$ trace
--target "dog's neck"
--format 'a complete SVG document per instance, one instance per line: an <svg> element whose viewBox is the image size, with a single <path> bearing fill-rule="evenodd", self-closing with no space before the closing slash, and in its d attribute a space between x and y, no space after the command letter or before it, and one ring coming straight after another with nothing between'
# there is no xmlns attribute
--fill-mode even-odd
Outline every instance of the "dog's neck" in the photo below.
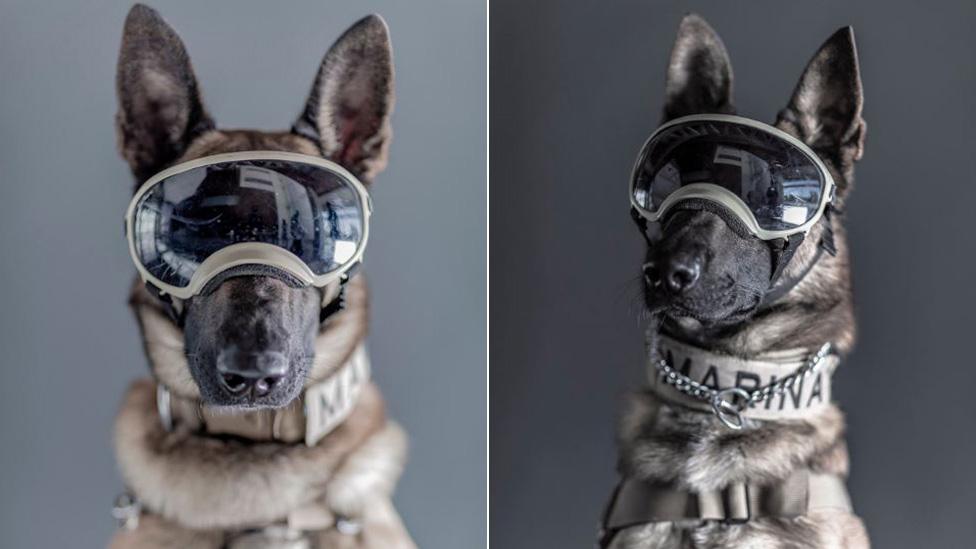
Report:
<svg viewBox="0 0 976 549"><path fill-rule="evenodd" d="M338 467L367 444L390 429L380 395L375 386L366 381L348 414L313 446L307 446L299 436L293 441L265 437L264 430L213 434L187 421L175 422L170 431L160 420L157 402L157 386L166 385L175 400L197 402L201 396L189 376L182 347L182 334L156 301L137 283L129 299L141 326L147 355L157 384L143 380L135 383L127 395L115 425L116 453L127 486L147 509L187 527L230 530L278 521L312 501L321 501ZM343 373L362 347L366 331L366 287L360 276L347 284L347 306L324 324L316 340L316 360L310 372L306 390ZM391 443L381 442L383 463L390 463L383 475L374 475L392 486L403 460L403 437L395 432Z"/></svg>
<svg viewBox="0 0 976 549"><path fill-rule="evenodd" d="M712 413L666 403L645 389L635 394L624 414L618 434L621 473L628 477L674 481L693 490L710 490L741 481L772 482L785 478L801 467L842 476L847 470L847 453L843 438L843 416L833 403L824 406L803 419L750 421L744 430L735 431L722 424ZM847 267L848 263L843 231L840 227L836 234L838 251L836 256L823 256L809 274L786 295L745 322L720 328L706 327L694 322L650 322L646 336L648 359L657 359L658 337L663 333L709 351L747 359L790 349L808 349L813 352L829 341L841 355L846 354L853 342L854 329ZM789 269L801 269L816 250L813 245L799 249Z"/></svg>
<svg viewBox="0 0 976 549"><path fill-rule="evenodd" d="M672 405L712 413L730 428L740 428L744 419L777 420L803 419L816 414L830 404L832 374L845 348L839 347L848 344L845 335L849 332L850 302L846 288L834 286L826 295L815 290L826 279L846 279L846 263L818 253L809 256L809 245L806 256L790 266L801 273L789 286L790 290L748 319L730 326L709 326L692 319L670 318L653 321L647 333L648 377L653 393Z"/></svg>

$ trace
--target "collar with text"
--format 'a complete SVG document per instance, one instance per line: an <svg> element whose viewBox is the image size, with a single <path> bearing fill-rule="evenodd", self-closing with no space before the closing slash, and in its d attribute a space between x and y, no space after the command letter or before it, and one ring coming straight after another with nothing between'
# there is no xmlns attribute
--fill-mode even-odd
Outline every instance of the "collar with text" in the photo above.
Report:
<svg viewBox="0 0 976 549"><path fill-rule="evenodd" d="M649 365L648 374L652 392L667 402L701 411L714 412L727 426L740 428L742 418L764 420L797 419L807 417L829 405L831 401L831 376L840 361L838 355L826 353L830 346L825 346L819 352L806 349L798 349L770 352L747 359L702 349L660 334L657 341L657 355L670 373L665 373L653 359ZM739 423L738 427L731 425L723 415L728 410ZM713 393L711 401L703 396L704 391ZM760 399L757 393L764 390L768 393ZM695 387L701 387L696 397Z"/></svg>

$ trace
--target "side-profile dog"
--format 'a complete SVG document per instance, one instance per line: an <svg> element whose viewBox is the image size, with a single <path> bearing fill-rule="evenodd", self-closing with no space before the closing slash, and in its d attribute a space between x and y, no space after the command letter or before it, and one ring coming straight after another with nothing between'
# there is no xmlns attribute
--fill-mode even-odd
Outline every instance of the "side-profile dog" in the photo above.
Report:
<svg viewBox="0 0 976 549"><path fill-rule="evenodd" d="M367 291L361 275L319 287L291 284L270 273L234 270L210 281L206 290L183 301L177 311L168 296L150 290L138 279L131 289L130 302L139 324L153 379L135 382L126 395L115 425L116 455L129 493L116 504L115 512L123 526L110 544L115 548L336 547L414 547L390 500L405 459L406 439L399 427L385 417L382 397L364 374L369 368L363 347L367 321ZM169 166L221 153L248 151L280 151L327 158L367 186L386 164L393 99L393 69L387 25L377 15L363 18L338 39L324 58L304 108L290 131L219 130L204 106L188 55L178 35L150 8L136 4L126 19L118 67L118 145L138 184ZM323 386L341 375L321 401L325 407L341 405L327 398L347 398L349 404L341 422L309 438L310 388ZM246 377L257 370L265 377L250 381Z"/></svg>
<svg viewBox="0 0 976 549"><path fill-rule="evenodd" d="M630 399L619 429L619 469L622 479L605 514L601 546L619 548L862 548L870 546L862 521L852 513L844 482L849 468L842 413L830 400L830 373L855 342L848 254L842 214L853 182L854 163L862 154L865 124L862 118L862 89L852 29L844 27L828 39L809 62L787 106L779 114L773 128L734 116L731 64L721 39L701 17L691 14L682 21L668 67L664 121L674 129L637 163L632 189L634 216L649 242L644 267L644 303L652 320L646 337L650 386ZM764 238L740 220L767 216L797 224L809 218L809 226L787 238ZM697 182L703 182L658 218L650 215L670 186ZM755 178L767 182L768 190L757 194L731 188ZM800 167L752 161L782 152ZM816 202L825 191L821 215L783 199ZM788 185L768 174L795 168ZM718 191L713 183L731 170L737 174ZM719 145L701 155L703 135ZM650 183L641 174L650 165L659 170ZM729 208L740 206L752 213L732 214Z"/></svg>

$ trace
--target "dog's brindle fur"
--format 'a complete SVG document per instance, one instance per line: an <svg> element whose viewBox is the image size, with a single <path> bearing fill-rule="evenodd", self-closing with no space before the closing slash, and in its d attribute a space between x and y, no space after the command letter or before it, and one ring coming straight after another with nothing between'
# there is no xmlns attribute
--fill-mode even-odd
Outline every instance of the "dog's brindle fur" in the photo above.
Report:
<svg viewBox="0 0 976 549"><path fill-rule="evenodd" d="M128 484L140 484L167 516L147 515L136 532L119 534L112 547L216 547L226 543L223 531L248 516L257 521L276 519L309 498L309 490L323 492L330 511L367 516L366 547L412 547L387 499L402 463L405 440L397 427L385 419L383 402L374 386L368 386L349 419L312 448L201 437L180 430L167 434L156 417L152 385L141 381L130 389L116 424L116 448ZM393 99L393 70L388 32L381 18L369 16L352 27L335 43L324 58L307 101L292 131L218 130L205 108L188 56L180 38L153 9L137 4L127 16L118 66L119 109L117 119L119 147L138 184L169 165L214 154L250 150L288 151L327 157L351 171L368 186L386 164ZM347 307L320 326L319 312L324 293L334 298L339 288L293 288L270 276L240 276L224 279L212 292L187 300L184 331L167 318L161 304L136 279L129 301L136 311L154 376L176 394L201 400L207 405L239 410L283 406L297 397L305 384L326 378L342 364L366 335L367 295L361 275L347 284ZM250 352L278 351L289 358L288 375L267 397L241 399L224 393L217 382L216 359L229 347ZM319 537L317 543L344 547L353 542L331 531ZM361 509L362 501L371 501L373 509Z"/></svg>
<svg viewBox="0 0 976 549"><path fill-rule="evenodd" d="M666 220L645 258L659 270L675 257L698 256L702 272L696 284L684 292L672 292L652 279L645 286L645 302L653 317L646 342L649 355L654 360L658 332L663 330L703 348L746 357L770 351L802 347L814 350L829 340L845 355L855 340L848 255L842 215L832 216L837 255L823 254L803 280L775 303L760 307L759 293L768 286L772 260L767 244L755 238L739 236L714 212L679 212ZM801 468L847 476L848 461L842 412L832 405L808 419L788 421L748 421L744 431L731 431L710 414L669 405L647 392L632 396L619 429L620 472L631 477L672 481L691 491L718 489L737 481L757 483L774 482ZM852 31L845 27L829 38L809 63L787 107L781 111L775 125L805 142L823 159L839 188L834 204L842 211L853 181L853 163L861 157L866 125L861 117L862 92ZM861 521L852 514L820 510L796 519L758 518L743 524L713 522L657 523L623 530L612 543L615 548L707 548L717 547L782 548L868 547L869 543ZM721 39L702 18L691 14L682 21L669 66L664 120L696 113L733 113L731 65ZM799 275L813 260L825 223L823 219L812 228L780 280Z"/></svg>

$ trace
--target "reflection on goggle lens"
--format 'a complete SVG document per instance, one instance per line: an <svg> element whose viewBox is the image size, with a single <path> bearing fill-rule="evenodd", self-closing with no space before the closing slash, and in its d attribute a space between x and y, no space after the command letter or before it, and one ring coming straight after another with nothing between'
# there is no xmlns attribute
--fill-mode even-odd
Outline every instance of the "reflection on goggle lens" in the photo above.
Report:
<svg viewBox="0 0 976 549"><path fill-rule="evenodd" d="M340 268L354 257L362 242L364 231L364 212L359 195L351 183L339 175L319 166L285 161L254 160L222 163L192 169L164 179L147 191L138 202L133 221L135 250L139 260L149 273L165 284L185 288L201 263L214 253L235 243L256 242L271 244L286 249L300 259L318 276Z"/></svg>
<svg viewBox="0 0 976 549"><path fill-rule="evenodd" d="M697 183L714 184L738 197L752 212L760 228L771 231L788 230L804 224L815 216L820 206L826 184L821 170L805 152L781 138L757 128L731 122L703 121L676 125L663 131L648 143L641 155L634 181L634 198L636 203L649 212L655 212L666 198L685 186Z"/></svg>

